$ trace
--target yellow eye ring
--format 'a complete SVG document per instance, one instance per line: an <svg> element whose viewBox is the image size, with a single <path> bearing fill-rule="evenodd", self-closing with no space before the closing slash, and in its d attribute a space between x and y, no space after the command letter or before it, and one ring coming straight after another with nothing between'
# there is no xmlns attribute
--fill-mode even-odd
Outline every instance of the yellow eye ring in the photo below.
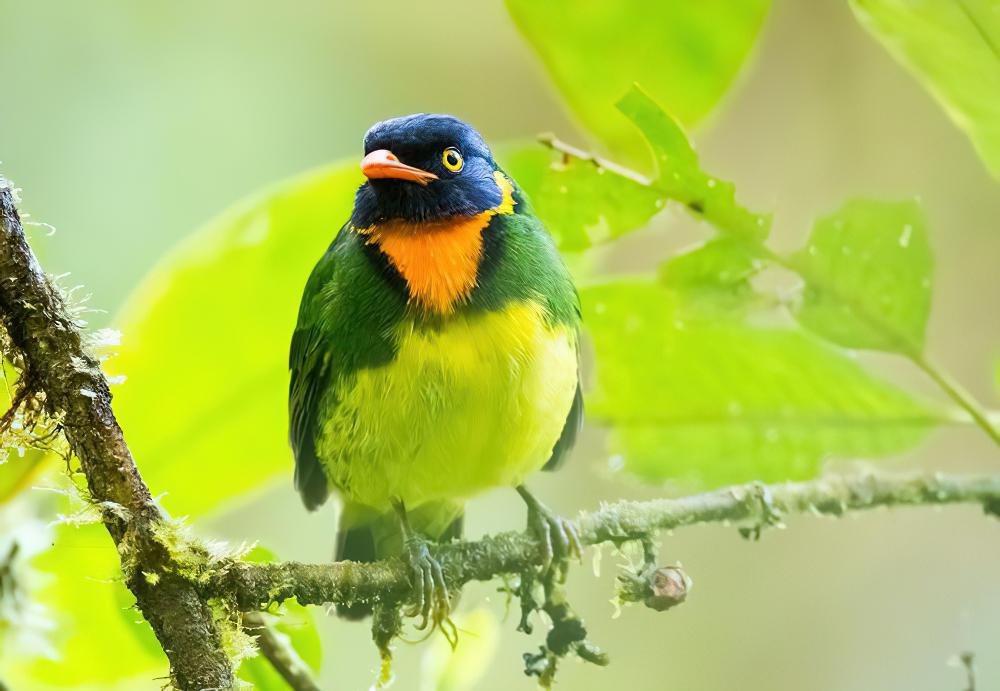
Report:
<svg viewBox="0 0 1000 691"><path fill-rule="evenodd" d="M445 149L442 155L442 163L447 170L456 173L461 171L464 165L464 160L460 152L455 147L450 147Z"/></svg>

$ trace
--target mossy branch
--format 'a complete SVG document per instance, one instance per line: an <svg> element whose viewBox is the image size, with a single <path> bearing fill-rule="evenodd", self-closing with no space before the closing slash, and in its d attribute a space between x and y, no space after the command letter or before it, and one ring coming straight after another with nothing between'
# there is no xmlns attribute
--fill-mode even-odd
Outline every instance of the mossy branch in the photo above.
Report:
<svg viewBox="0 0 1000 691"><path fill-rule="evenodd" d="M120 552L126 583L170 660L172 681L182 689L230 688L233 684L232 666L223 649L220 634L210 608L188 580L169 574L153 585L140 575L142 571L157 571L172 558L156 536L155 528L166 520L142 479L113 412L108 384L95 357L85 348L80 328L68 311L63 300L41 268L26 240L11 185L0 177L0 319L12 346L21 357L28 375L21 378L43 395L47 414L60 419L65 436L85 475L91 500L102 509L103 521Z"/></svg>
<svg viewBox="0 0 1000 691"><path fill-rule="evenodd" d="M576 521L581 542L586 545L650 541L658 532L697 524L730 522L742 525L744 536L757 536L762 528L779 523L785 515L805 513L833 516L881 507L977 504L989 515L1000 516L1000 475L950 475L925 473L902 475L868 473L851 476L833 476L807 482L766 485L754 483L686 497L639 502L621 501L579 516ZM331 564L275 563L263 564L224 559L201 575L199 588L207 596L233 598L243 610L255 609L293 597L303 604L313 604L402 601L410 592L408 571L402 560L395 559L372 563L339 562ZM519 574L538 569L542 561L542 547L529 533L507 532L473 541L445 544L434 550L450 587L458 588L470 581L488 581L505 574Z"/></svg>

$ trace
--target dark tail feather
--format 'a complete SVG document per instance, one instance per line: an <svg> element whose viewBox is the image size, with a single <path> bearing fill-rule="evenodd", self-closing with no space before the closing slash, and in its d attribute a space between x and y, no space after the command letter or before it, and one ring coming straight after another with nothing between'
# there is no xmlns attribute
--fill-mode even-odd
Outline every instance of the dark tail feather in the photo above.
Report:
<svg viewBox="0 0 1000 691"><path fill-rule="evenodd" d="M378 557L374 530L377 523L368 523L339 531L335 556L335 561L342 561L346 560L366 563L376 561ZM336 604L336 614L345 619L355 621L363 619L372 613L372 606L367 603L346 604ZM461 539L463 531L464 515L461 514L453 520L438 539L442 543Z"/></svg>

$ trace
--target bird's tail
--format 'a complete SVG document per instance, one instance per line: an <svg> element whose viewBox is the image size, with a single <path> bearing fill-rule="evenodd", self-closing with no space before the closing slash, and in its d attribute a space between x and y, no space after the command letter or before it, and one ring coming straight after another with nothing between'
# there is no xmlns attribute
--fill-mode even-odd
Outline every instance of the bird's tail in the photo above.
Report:
<svg viewBox="0 0 1000 691"><path fill-rule="evenodd" d="M403 550L402 534L398 518L394 511L379 513L347 503L341 515L335 557L335 561L373 562L377 560L400 555ZM461 505L451 502L430 502L407 513L413 530L420 535L441 542L445 542L462 537L464 515ZM362 603L338 604L336 610L338 616L351 620L360 620L372 613L370 603Z"/></svg>

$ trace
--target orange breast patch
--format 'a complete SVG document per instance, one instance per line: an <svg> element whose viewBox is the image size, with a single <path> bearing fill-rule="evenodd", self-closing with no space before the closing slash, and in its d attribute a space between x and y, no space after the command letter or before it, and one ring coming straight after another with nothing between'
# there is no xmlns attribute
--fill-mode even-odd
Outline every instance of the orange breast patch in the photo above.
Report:
<svg viewBox="0 0 1000 691"><path fill-rule="evenodd" d="M494 215L513 212L512 185L502 174L498 172L494 175L503 194L503 200L499 206L474 216L417 224L400 221L393 221L359 230L361 234L366 235L368 244L376 244L386 255L406 282L409 289L410 298L428 310L441 314L450 314L459 302L467 298L475 286L483 243L482 233Z"/></svg>

